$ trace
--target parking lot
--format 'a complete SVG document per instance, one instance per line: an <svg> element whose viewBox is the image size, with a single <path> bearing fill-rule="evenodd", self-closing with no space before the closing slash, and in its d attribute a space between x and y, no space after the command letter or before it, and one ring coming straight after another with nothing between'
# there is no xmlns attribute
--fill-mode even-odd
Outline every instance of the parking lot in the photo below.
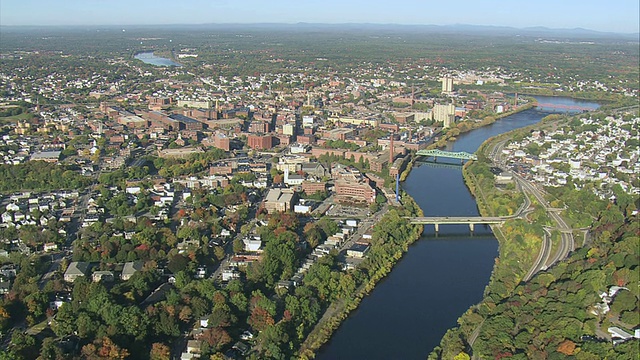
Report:
<svg viewBox="0 0 640 360"><path fill-rule="evenodd" d="M361 218L359 219L365 218L369 216L369 207L359 207L349 206L338 204L334 204L327 211L325 215L333 217L346 217Z"/></svg>

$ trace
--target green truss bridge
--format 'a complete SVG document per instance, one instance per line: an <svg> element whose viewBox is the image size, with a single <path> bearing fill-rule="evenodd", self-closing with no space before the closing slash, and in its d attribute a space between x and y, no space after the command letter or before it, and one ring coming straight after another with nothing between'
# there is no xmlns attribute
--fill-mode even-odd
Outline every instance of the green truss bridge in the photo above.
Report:
<svg viewBox="0 0 640 360"><path fill-rule="evenodd" d="M438 149L432 149L430 150L419 150L416 154L420 156L424 156L433 157L436 161L438 157L444 158L448 158L459 159L463 161L466 160L477 160L477 156L475 154L471 154L466 152L454 152L446 151Z"/></svg>

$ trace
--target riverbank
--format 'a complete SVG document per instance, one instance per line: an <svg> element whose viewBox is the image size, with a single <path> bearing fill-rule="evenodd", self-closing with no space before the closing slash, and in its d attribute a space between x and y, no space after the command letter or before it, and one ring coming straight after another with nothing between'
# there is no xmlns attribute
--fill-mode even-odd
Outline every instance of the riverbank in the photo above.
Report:
<svg viewBox="0 0 640 360"><path fill-rule="evenodd" d="M592 209L605 208L620 215L607 217L591 214L592 219L599 219L590 226L595 240L590 247L571 249L573 253L566 261L548 267L537 276L525 281L520 281L523 269L504 265L510 259L523 260L538 252L522 247L519 254L507 254L505 250L509 244L519 243L518 236L536 235L532 229L516 236L503 234L503 230L510 222L492 228L499 243L499 254L483 299L479 304L472 307L458 319L458 326L449 330L437 348L429 355L428 359L450 359L458 356L466 358L487 358L501 353L506 357L547 358L554 354L575 355L581 348L591 355L584 358L638 358L637 343L624 348L611 346L609 334L602 330L621 323L615 323L621 315L589 316L585 310L597 302L595 294L612 285L625 286L638 282L618 274L627 274L627 264L617 262L615 271L604 270L613 264L613 258L620 253L614 248L627 239L637 239L637 217L624 218L625 207L602 200L593 200L604 203L599 205L570 201L575 191L558 188L552 193L560 204L565 203L564 217L573 212L585 215L584 206ZM465 183L474 195L480 212L484 216L496 216L494 207L497 196L485 196L488 185L477 178L478 167L491 165L487 159L496 155L495 146L503 140L519 135L513 131L486 140L478 149L479 162L467 164L463 171ZM546 131L559 125L553 120L561 120L556 114L544 118L536 125L515 130L524 134L531 129ZM634 251L626 250L624 256L637 258L637 246ZM633 316L634 321L624 325L628 330L636 327L637 316ZM511 286L504 286L507 279L515 279ZM636 297L635 308L629 311L636 315L638 301ZM628 263L632 269L638 261ZM565 347L568 343L572 347L569 352ZM566 125L572 118L564 118ZM576 289L580 289L579 296L575 296ZM531 226L542 220L536 219Z"/></svg>
<svg viewBox="0 0 640 360"><path fill-rule="evenodd" d="M503 231L503 227L511 228L506 223L502 225L490 225L493 235L498 240L498 254L481 302L473 306L458 318L457 327L449 329L436 348L429 355L428 359L450 359L461 353L468 353L484 321L486 315L495 302L486 300L495 297L502 298L512 291L520 282L539 250L539 242L531 239L529 244L519 242L518 246L526 244L520 248L507 243L507 237ZM490 164L486 152L496 143L509 136L513 132L508 132L488 139L482 143L476 152L480 160L466 163L463 167L462 175L465 184L475 200L479 214L483 216L502 216L514 214L524 200L524 196L519 196L516 189L502 189L500 196L509 201L499 202L500 208L496 209L494 180L489 171ZM509 220L520 222L522 220ZM531 248L532 244L537 248Z"/></svg>
<svg viewBox="0 0 640 360"><path fill-rule="evenodd" d="M472 307L458 319L458 327L450 329L437 348L430 354L429 359L447 359L463 352L469 352L486 318L500 302L500 300L511 296L534 264L536 255L540 253L544 236L543 224L545 223L546 213L534 200L529 209L528 217L538 219L532 223L521 219L510 220L501 225L491 225L493 234L499 242L498 255L482 300L479 304ZM503 141L511 138L518 133L526 133L534 129L547 128L554 125L552 121L564 118L564 116L555 114L544 117L536 124L503 133L488 139L479 146L477 152L479 160L465 164L463 171L464 182L476 201L479 213L483 216L504 216L514 214L523 203L526 195L514 186L498 190L493 176L489 170L493 163L492 156L496 156L496 146Z"/></svg>
<svg viewBox="0 0 640 360"><path fill-rule="evenodd" d="M520 106L514 110L498 114L487 116L483 119L478 121L472 121L468 120L460 122L453 128L444 129L444 134L434 143L426 147L426 149L444 148L448 143L456 140L459 135L493 124L498 120L531 109L535 107L535 104L531 103Z"/></svg>
<svg viewBox="0 0 640 360"><path fill-rule="evenodd" d="M456 127L459 131L456 136L493 124L496 121L503 118L534 108L535 104L530 103L519 107L515 110L499 114L495 116L486 118L480 121L472 122L462 122L472 124L471 127L463 126L460 128ZM410 174L414 164L418 157L410 154L411 157L404 170L400 175L399 182L404 182ZM429 145L425 148L428 149L442 148L449 142L454 140L452 135L445 134L438 142ZM444 143L440 144L441 140Z"/></svg>
<svg viewBox="0 0 640 360"><path fill-rule="evenodd" d="M307 336L298 353L299 359L311 359L315 357L318 350L331 339L332 334L338 329L344 320L348 318L351 312L357 309L360 303L375 287L378 282L386 277L397 263L407 251L409 246L421 237L423 230L423 226L410 224L406 217L423 216L422 210L408 194L402 193L403 208L391 208L373 228L373 238L371 244L371 249L365 260L358 268L369 276L357 288L352 297L332 303L327 309L321 319Z"/></svg>

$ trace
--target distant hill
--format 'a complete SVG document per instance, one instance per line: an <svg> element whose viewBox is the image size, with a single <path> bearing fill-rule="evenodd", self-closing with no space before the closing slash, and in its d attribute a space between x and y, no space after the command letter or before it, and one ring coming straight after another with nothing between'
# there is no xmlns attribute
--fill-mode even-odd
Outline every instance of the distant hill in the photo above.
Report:
<svg viewBox="0 0 640 360"><path fill-rule="evenodd" d="M551 37L557 40L568 39L614 39L639 42L640 38L640 33L625 33L603 32L581 28L565 29L558 29L543 27L533 27L519 28L504 26L473 25L465 24L441 25L410 25L388 24L354 23L329 24L323 23L297 23L293 24L275 23L235 23L221 24L212 23L208 24L133 25L111 26L49 26L45 27L33 26L0 26L3 31L29 31L49 29L63 29L67 30L74 29L147 29L160 28L164 30L187 30L191 29L204 30L208 29L225 30L248 30L299 31L359 31L427 33L483 35L494 36L518 36L541 37Z"/></svg>

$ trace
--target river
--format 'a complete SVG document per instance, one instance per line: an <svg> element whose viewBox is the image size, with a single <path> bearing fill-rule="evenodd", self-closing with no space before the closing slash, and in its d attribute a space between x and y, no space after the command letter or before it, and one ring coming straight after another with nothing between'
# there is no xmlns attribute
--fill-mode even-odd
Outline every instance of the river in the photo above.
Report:
<svg viewBox="0 0 640 360"><path fill-rule="evenodd" d="M144 53L139 53L134 56L134 58L142 61L145 63L157 66L172 66L181 67L182 65L170 59L156 56L153 52L142 52Z"/></svg>
<svg viewBox="0 0 640 360"><path fill-rule="evenodd" d="M331 340L320 349L317 359L424 359L439 344L442 337L448 329L456 326L456 320L471 306L481 301L484 289L488 283L495 259L498 254L498 244L490 229L485 226L476 226L472 235L467 225L441 225L439 235L435 234L433 225L426 225L422 238L413 244L387 277L382 280L332 336ZM475 201L463 181L461 167L424 163L416 163L403 187L416 201L426 216L448 216L479 215ZM537 123L549 113L531 109L504 118L491 125L460 135L454 143L449 144L447 150L474 152L487 138L518 128ZM564 105L573 105L570 98L544 98L545 103L556 101Z"/></svg>

